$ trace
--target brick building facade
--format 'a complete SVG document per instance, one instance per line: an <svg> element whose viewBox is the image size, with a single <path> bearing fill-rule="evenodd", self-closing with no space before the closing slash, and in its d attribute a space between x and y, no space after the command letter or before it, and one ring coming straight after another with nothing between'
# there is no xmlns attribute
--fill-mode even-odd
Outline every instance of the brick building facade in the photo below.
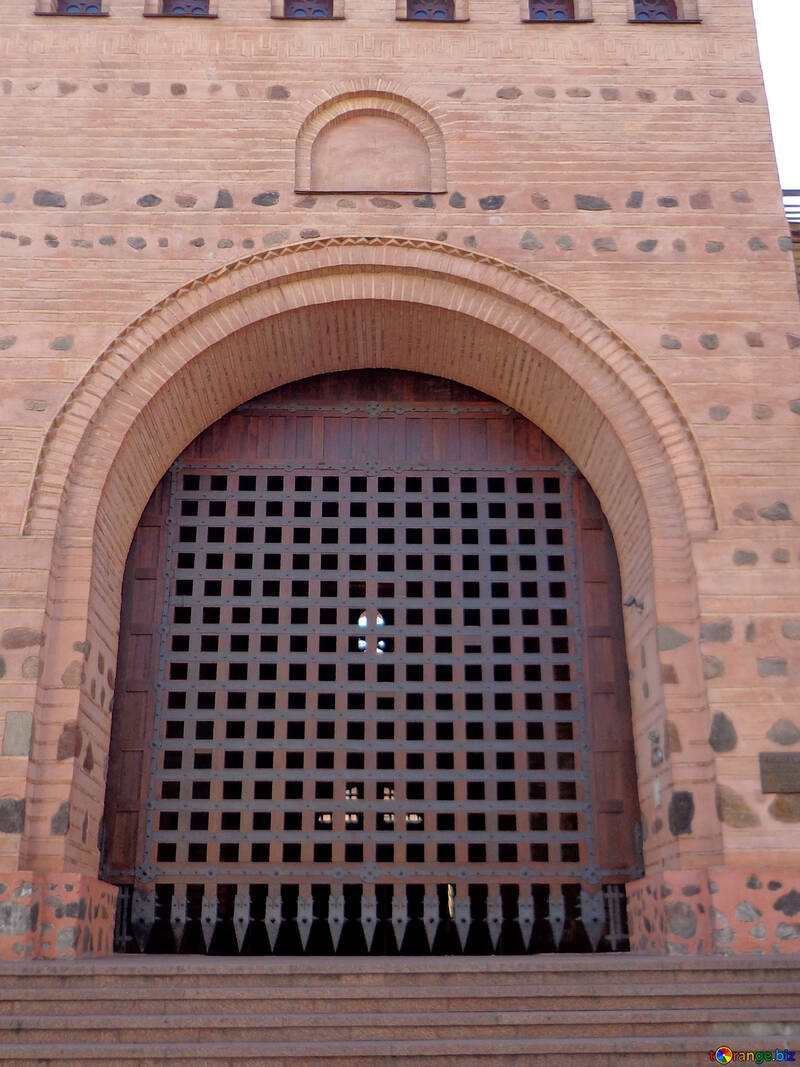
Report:
<svg viewBox="0 0 800 1067"><path fill-rule="evenodd" d="M335 0L331 18L287 18L279 0L217 0L206 17L166 17L157 0L103 0L99 17L63 14L51 0L7 0L0 15L3 73L0 81L3 298L0 326L2 481L0 599L0 852L1 954L10 958L109 951L115 890L98 878L124 567L141 514L160 479L196 436L250 398L313 375L378 367L436 375L488 394L533 422L567 454L594 490L609 524L619 560L645 874L627 886L632 947L645 952L795 951L800 829L798 607L800 568L796 456L800 322L791 243L781 204L750 0L639 5L630 0L577 0L572 20L543 19L517 0L457 1L451 19L411 18L404 4Z"/></svg>

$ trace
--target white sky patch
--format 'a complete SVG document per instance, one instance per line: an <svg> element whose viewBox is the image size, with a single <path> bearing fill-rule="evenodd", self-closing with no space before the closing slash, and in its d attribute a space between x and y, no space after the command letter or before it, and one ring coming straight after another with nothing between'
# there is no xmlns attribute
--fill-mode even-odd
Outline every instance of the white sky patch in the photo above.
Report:
<svg viewBox="0 0 800 1067"><path fill-rule="evenodd" d="M757 23L759 47L766 86L781 183L783 188L800 189L800 0L753 0Z"/></svg>

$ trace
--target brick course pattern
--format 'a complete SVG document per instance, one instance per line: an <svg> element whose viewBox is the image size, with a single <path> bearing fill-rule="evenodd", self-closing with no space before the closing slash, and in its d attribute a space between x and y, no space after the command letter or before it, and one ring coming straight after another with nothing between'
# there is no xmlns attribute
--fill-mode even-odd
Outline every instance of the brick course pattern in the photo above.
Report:
<svg viewBox="0 0 800 1067"><path fill-rule="evenodd" d="M7 0L0 15L0 254L4 289L0 317L0 872L36 871L43 877L95 878L114 681L122 567L141 509L165 469L195 435L242 400L303 375L379 364L447 375L500 398L537 422L578 464L598 495L611 524L621 565L634 723L648 881L663 870L791 868L800 861L800 793L763 795L757 753L798 748L800 540L797 524L800 317L791 240L782 211L749 0L686 5L692 24L634 23L626 0L594 0L581 24L521 23L519 3L473 4L464 23L396 21L393 1L348 0L332 21L273 18L257 0L219 0L210 19L160 18L141 0L110 0L102 18L35 15L35 0ZM417 192L316 193L309 183L318 116L346 125L354 100L415 127L431 154L431 188ZM761 947L787 950L774 923ZM749 951L737 933L725 951Z"/></svg>

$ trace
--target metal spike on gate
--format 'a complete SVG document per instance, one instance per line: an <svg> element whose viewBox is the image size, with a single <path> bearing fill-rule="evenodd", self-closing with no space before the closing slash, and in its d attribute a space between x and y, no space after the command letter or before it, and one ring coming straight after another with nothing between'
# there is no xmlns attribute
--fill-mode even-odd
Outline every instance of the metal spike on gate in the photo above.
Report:
<svg viewBox="0 0 800 1067"><path fill-rule="evenodd" d="M534 918L534 903L532 894L524 896L520 895L518 902L518 920L524 941L525 946L529 944L532 933Z"/></svg>
<svg viewBox="0 0 800 1067"><path fill-rule="evenodd" d="M503 911L502 900L499 894L488 896L486 908L487 912L486 918L493 949L494 951L497 947L500 937L503 918Z"/></svg>
<svg viewBox="0 0 800 1067"><path fill-rule="evenodd" d="M565 902L563 896L555 897L549 896L549 919L553 935L553 939L556 946L560 943L565 924Z"/></svg>
<svg viewBox="0 0 800 1067"><path fill-rule="evenodd" d="M367 895L366 889L370 887L365 887L365 891L361 899L361 922L368 950L372 944L372 941L377 920L377 903L374 895Z"/></svg>
<svg viewBox="0 0 800 1067"><path fill-rule="evenodd" d="M179 896L174 893L171 900L170 915L170 920L171 926L175 940L175 946L180 947L186 922L187 902L185 895Z"/></svg>
<svg viewBox="0 0 800 1067"><path fill-rule="evenodd" d="M214 897L209 897L204 893L201 910L201 921L202 933L207 950L212 938L218 917L218 900Z"/></svg>
<svg viewBox="0 0 800 1067"><path fill-rule="evenodd" d="M392 903L391 920L396 940L398 948L402 943L403 937L407 920L407 901L405 895L394 892L392 899Z"/></svg>
<svg viewBox="0 0 800 1067"><path fill-rule="evenodd" d="M282 904L280 896L269 895L266 899L265 904L265 924L268 931L270 944L274 947L276 942L279 929L281 924L282 914Z"/></svg>
<svg viewBox="0 0 800 1067"><path fill-rule="evenodd" d="M594 951L596 952L606 927L605 903L602 890L598 890L595 894L591 894L582 886L580 896L581 919Z"/></svg>
<svg viewBox="0 0 800 1067"><path fill-rule="evenodd" d="M439 920L439 903L438 894L426 894L424 898L423 907L424 909L423 913L424 923L429 945L433 944L434 939Z"/></svg>
<svg viewBox="0 0 800 1067"><path fill-rule="evenodd" d="M300 895L297 901L297 925L303 948L305 950L307 946L313 920L313 900L311 896L306 896Z"/></svg>
<svg viewBox="0 0 800 1067"><path fill-rule="evenodd" d="M155 891L145 894L134 891L131 912L131 927L140 951L144 951L151 930L155 921Z"/></svg>
<svg viewBox="0 0 800 1067"><path fill-rule="evenodd" d="M329 926L334 948L336 951L341 936L345 915L345 903L343 894L332 894L329 901Z"/></svg>
<svg viewBox="0 0 800 1067"><path fill-rule="evenodd" d="M247 887L240 887L235 899L234 910L233 916L235 933L238 947L241 952L244 939L249 922L250 914L250 904L249 895L245 895L244 891Z"/></svg>
<svg viewBox="0 0 800 1067"><path fill-rule="evenodd" d="M454 914L462 946L465 944L469 932L471 921L471 903L469 897L464 897L460 898L456 897L454 901Z"/></svg>

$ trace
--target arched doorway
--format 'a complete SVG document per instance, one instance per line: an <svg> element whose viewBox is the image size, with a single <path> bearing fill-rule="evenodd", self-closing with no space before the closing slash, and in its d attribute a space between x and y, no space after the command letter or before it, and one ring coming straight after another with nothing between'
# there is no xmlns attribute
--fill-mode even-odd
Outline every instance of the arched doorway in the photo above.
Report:
<svg viewBox="0 0 800 1067"><path fill-rule="evenodd" d="M258 396L215 423L189 446L157 488L139 524L126 569L106 814L105 877L123 888L119 948L232 952L548 951L626 948L623 883L641 874L632 736L616 556L597 498L565 454L530 422L483 394L440 378L390 370L323 375Z"/></svg>

